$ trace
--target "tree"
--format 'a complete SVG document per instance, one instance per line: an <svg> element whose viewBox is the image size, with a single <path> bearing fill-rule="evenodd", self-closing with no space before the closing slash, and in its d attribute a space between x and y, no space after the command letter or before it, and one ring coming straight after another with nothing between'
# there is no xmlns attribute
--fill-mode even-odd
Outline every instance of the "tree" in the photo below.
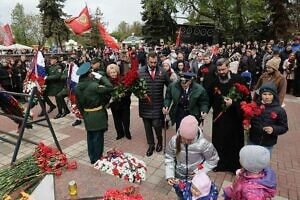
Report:
<svg viewBox="0 0 300 200"><path fill-rule="evenodd" d="M288 30L291 25L291 22L288 15L287 4L288 4L288 0L269 0L269 7L272 12L271 17L272 25L271 30L275 38L273 39L288 39L290 35L287 30Z"/></svg>
<svg viewBox="0 0 300 200"><path fill-rule="evenodd" d="M26 15L26 34L28 37L29 42L28 43L32 45L37 44L40 46L44 45L46 39L43 33L41 21L41 16L38 14L34 15Z"/></svg>
<svg viewBox="0 0 300 200"><path fill-rule="evenodd" d="M12 22L11 26L14 37L16 43L19 43L27 45L28 44L28 40L26 32L26 20L23 19L25 19L24 8L22 4L19 3L18 2L12 11L11 16Z"/></svg>
<svg viewBox="0 0 300 200"><path fill-rule="evenodd" d="M128 24L127 22L123 21L118 25L117 31L115 31L112 33L110 34L120 41L122 41L126 39L128 37L134 33L134 35L138 36L142 36L142 25L141 23L137 21L133 22L133 24Z"/></svg>
<svg viewBox="0 0 300 200"><path fill-rule="evenodd" d="M176 27L176 23L171 16L172 12L176 12L176 8L174 5L172 0L167 0L163 1L157 0L142 0L141 3L144 10L142 13L142 19L145 23L142 28L142 34L143 32L145 42L150 45L154 45L159 44L159 39L164 39L164 41L170 41L175 37Z"/></svg>
<svg viewBox="0 0 300 200"><path fill-rule="evenodd" d="M48 38L53 37L55 40L57 45L61 47L62 47L62 43L64 40L68 40L69 34L70 32L66 26L65 26L63 17L66 17L66 15L62 10L64 1L66 0L39 0L39 3L37 7L39 8L42 18L43 32L46 38Z"/></svg>
<svg viewBox="0 0 300 200"><path fill-rule="evenodd" d="M267 4L266 4L265 0L253 0L249 1L237 0L175 0L174 2L177 6L181 8L183 14L190 13L188 16L189 21L195 24L204 23L202 22L214 24L218 35L223 37L227 39L235 40L239 40L256 39L255 37L261 35L262 31L263 25L267 24L271 12L266 9Z"/></svg>

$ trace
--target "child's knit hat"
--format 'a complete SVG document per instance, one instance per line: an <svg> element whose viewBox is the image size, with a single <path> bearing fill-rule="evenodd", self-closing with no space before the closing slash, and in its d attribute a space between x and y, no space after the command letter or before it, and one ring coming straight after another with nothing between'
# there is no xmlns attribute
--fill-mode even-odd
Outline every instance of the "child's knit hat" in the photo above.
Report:
<svg viewBox="0 0 300 200"><path fill-rule="evenodd" d="M195 200L201 197L207 196L210 192L211 186L212 184L210 179L207 174L203 172L199 172L193 177L192 182L192 184L202 193L198 196L193 196L193 198L191 199Z"/></svg>
<svg viewBox="0 0 300 200"><path fill-rule="evenodd" d="M240 151L239 155L240 159L240 163L243 168L250 172L257 173L261 171L269 165L270 159L270 153L265 147L257 145L245 145Z"/></svg>
<svg viewBox="0 0 300 200"><path fill-rule="evenodd" d="M197 119L193 116L191 115L187 115L189 116L184 117L181 122L180 125L179 130L179 134L186 139L194 139L196 135L198 132L198 123Z"/></svg>
<svg viewBox="0 0 300 200"><path fill-rule="evenodd" d="M259 90L259 92L260 96L263 92L271 92L274 96L277 95L277 89L274 83L270 82L265 82L267 83L263 83Z"/></svg>

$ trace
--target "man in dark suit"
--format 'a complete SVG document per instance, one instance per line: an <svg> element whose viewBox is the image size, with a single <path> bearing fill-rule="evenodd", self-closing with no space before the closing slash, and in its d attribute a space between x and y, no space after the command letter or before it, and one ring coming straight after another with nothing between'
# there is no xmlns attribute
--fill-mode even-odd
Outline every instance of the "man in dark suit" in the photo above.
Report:
<svg viewBox="0 0 300 200"><path fill-rule="evenodd" d="M168 85L170 81L169 77L158 65L158 60L156 52L150 52L147 59L148 65L139 71L139 78L145 80L147 84L147 94L150 98L150 102L145 99L139 99L139 114L143 121L146 134L147 142L149 147L146 153L148 157L152 155L154 150L158 152L162 151L162 144L163 140L162 137L163 115L162 111L164 96L163 98L164 85ZM153 132L153 127L156 134L157 140L157 144L155 148L155 142Z"/></svg>

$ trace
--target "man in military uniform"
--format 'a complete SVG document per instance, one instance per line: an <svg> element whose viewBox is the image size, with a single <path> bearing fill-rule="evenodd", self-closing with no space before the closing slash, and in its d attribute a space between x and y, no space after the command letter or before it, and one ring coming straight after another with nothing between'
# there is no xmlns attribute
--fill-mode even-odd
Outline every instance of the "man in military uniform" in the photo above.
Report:
<svg viewBox="0 0 300 200"><path fill-rule="evenodd" d="M87 139L88 153L90 160L91 164L93 164L102 156L104 148L104 133L108 127L108 115L105 106L104 98L103 97L113 91L113 86L106 77L99 74L91 70L91 63L86 62L80 66L76 74L80 76L79 81L76 87L76 103L83 117L87 134Z"/></svg>
<svg viewBox="0 0 300 200"><path fill-rule="evenodd" d="M60 78L63 83L63 87L62 90L57 93L56 98L57 105L59 113L53 118L56 119L61 118L65 116L66 116L66 114L70 113L69 109L68 108L64 99L64 98L68 96L68 88L67 81L69 69L69 66L65 66L65 67L61 75L61 78ZM75 60L74 59L70 57L69 59ZM68 60L70 61L72 60Z"/></svg>
<svg viewBox="0 0 300 200"><path fill-rule="evenodd" d="M105 69L102 63L101 64L101 59L99 58L94 58L92 61L91 67L93 71L98 73L102 75L106 75L106 67Z"/></svg>
<svg viewBox="0 0 300 200"><path fill-rule="evenodd" d="M189 72L183 72L178 82L172 83L167 89L164 102L165 107L163 109L164 114L170 114L170 119L171 117L172 124L176 123L176 130L178 130L180 124L182 119L188 115L194 115L199 122L204 118L209 110L209 100L208 95L206 91L203 86L197 83L193 80L196 74ZM169 108L171 104L172 106L169 113Z"/></svg>
<svg viewBox="0 0 300 200"><path fill-rule="evenodd" d="M56 103L58 103L57 96L58 92L60 92L61 91L63 87L63 83L61 80L62 71L63 71L60 65L57 64L58 57L54 55L51 55L50 60L50 64L47 68L46 66L46 72L47 76L45 77L46 83L45 81L46 88L43 94L43 99L50 107L48 111L46 112L51 113L56 107L51 101L49 98L49 96L55 96ZM43 115L42 111L38 116L42 116ZM56 115L62 115L59 110L59 113ZM68 114L69 113L64 113L64 115Z"/></svg>

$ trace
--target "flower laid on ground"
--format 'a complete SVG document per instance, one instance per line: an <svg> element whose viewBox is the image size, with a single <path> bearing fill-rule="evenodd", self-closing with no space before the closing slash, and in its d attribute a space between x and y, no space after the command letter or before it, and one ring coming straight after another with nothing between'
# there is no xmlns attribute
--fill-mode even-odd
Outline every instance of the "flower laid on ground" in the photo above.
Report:
<svg viewBox="0 0 300 200"><path fill-rule="evenodd" d="M236 102L241 100L245 100L250 94L250 93L249 89L245 85L238 83L234 83L232 87L229 90L227 95L222 97L224 98L223 99L229 98L232 99L233 102ZM214 122L215 122L222 116L225 111L226 113L227 107L224 102L222 105L222 110L213 121ZM220 89L216 88L214 88L215 90L215 94L221 95L221 93Z"/></svg>
<svg viewBox="0 0 300 200"><path fill-rule="evenodd" d="M147 85L145 80L143 79L139 79L138 74L137 68L132 68L126 73L123 79L121 84L115 88L115 89L112 93L112 100L115 101L119 101L124 95L127 91L128 91L132 92L135 96L141 99L146 99L150 104L150 99L148 95L147 94Z"/></svg>
<svg viewBox="0 0 300 200"><path fill-rule="evenodd" d="M145 164L143 161L136 158L130 154L129 153L125 153L112 149L114 150L108 151L106 156L104 156L94 164L94 168L107 173L118 177L128 181L131 182L140 182L144 180L146 180L146 173L147 169Z"/></svg>
<svg viewBox="0 0 300 200"><path fill-rule="evenodd" d="M23 186L33 185L37 183L39 179L40 179L46 174L51 174L62 175L62 169L76 169L77 165L76 161L70 162L67 160L66 155L62 153L57 149L52 148L48 146L43 143L39 143L39 145L35 148L35 152L31 155L22 161L8 168L0 169L0 196L2 197L7 194L9 194L18 188Z"/></svg>
<svg viewBox="0 0 300 200"><path fill-rule="evenodd" d="M102 198L97 200L143 200L143 198L141 194L139 193L138 188L139 187L129 186L129 187L125 187L125 188L121 190L115 189L110 189L106 190L103 196L105 196Z"/></svg>

